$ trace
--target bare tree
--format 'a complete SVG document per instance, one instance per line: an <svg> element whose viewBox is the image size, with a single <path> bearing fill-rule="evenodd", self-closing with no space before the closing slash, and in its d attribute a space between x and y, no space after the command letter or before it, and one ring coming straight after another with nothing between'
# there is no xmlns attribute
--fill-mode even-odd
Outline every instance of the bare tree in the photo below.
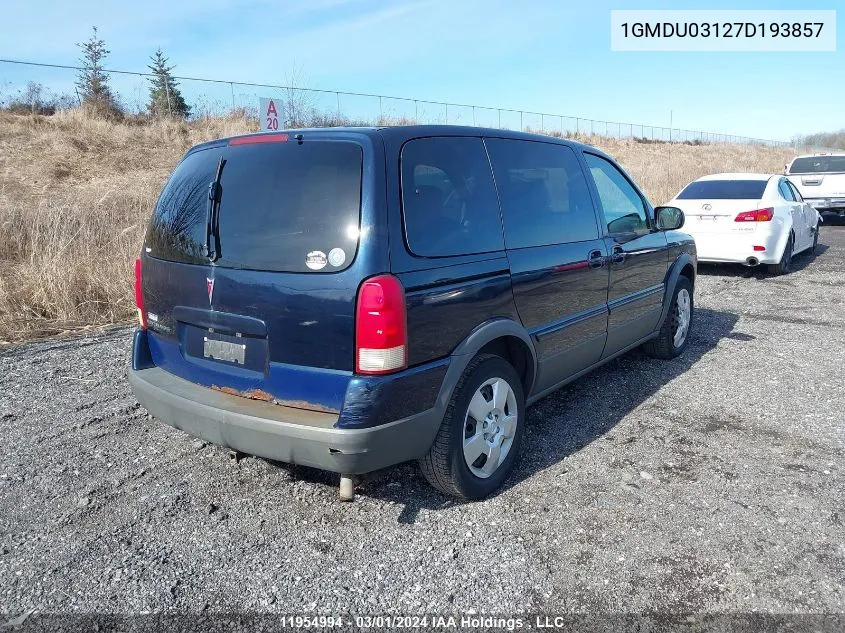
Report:
<svg viewBox="0 0 845 633"><path fill-rule="evenodd" d="M309 82L302 69L295 63L285 75L284 84L289 87L284 89L282 99L284 106L284 114L285 126L290 128L307 127L316 116L316 106L313 94L302 88Z"/></svg>

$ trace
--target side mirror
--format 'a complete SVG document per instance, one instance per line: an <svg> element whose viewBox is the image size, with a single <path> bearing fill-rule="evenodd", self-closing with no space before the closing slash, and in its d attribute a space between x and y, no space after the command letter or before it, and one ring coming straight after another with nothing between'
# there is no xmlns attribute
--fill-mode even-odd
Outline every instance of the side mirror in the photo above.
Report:
<svg viewBox="0 0 845 633"><path fill-rule="evenodd" d="M659 230L667 231L679 229L684 226L685 218L683 211L677 207L665 206L660 206L655 208L655 214L657 226Z"/></svg>

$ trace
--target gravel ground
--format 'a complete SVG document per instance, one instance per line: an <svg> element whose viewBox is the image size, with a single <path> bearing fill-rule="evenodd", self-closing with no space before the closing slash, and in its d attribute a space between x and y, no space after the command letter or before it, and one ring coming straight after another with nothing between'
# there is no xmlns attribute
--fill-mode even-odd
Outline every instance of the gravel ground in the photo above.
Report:
<svg viewBox="0 0 845 633"><path fill-rule="evenodd" d="M410 463L373 474L362 483L356 503L338 503L334 476L248 457L233 459L227 450L199 442L150 418L132 397L125 378L131 331L122 329L71 340L42 342L0 351L0 614L91 612L464 613L566 612L687 613L692 612L841 613L845 604L845 508L843 504L843 370L845 366L845 227L826 224L818 256L800 256L797 272L775 279L737 267L702 267L696 291L697 314L690 346L682 358L662 363L635 351L531 406L522 462L503 492L481 503L456 503L431 490Z"/></svg>

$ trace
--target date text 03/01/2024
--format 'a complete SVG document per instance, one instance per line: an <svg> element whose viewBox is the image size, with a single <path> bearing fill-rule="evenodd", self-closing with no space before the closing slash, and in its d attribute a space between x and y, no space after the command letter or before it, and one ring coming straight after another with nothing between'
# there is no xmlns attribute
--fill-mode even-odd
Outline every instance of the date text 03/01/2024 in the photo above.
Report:
<svg viewBox="0 0 845 633"><path fill-rule="evenodd" d="M519 617L509 617L486 615L466 615L454 616L450 615L418 616L388 615L360 615L351 617L351 623L361 629L448 629L498 629L510 631L515 631L528 627L529 623L526 619ZM537 617L536 628L554 628L554 619Z"/></svg>

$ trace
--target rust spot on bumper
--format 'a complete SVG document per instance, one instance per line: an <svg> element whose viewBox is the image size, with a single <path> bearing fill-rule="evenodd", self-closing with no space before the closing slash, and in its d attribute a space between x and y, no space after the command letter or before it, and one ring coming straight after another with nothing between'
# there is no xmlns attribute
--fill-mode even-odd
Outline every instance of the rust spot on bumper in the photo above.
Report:
<svg viewBox="0 0 845 633"><path fill-rule="evenodd" d="M281 400L277 399L271 394L259 389L254 389L243 391L226 386L211 385L211 389L217 391L230 395L271 403L276 405L319 412L337 414L339 410L324 406L318 403L313 403L302 400Z"/></svg>

